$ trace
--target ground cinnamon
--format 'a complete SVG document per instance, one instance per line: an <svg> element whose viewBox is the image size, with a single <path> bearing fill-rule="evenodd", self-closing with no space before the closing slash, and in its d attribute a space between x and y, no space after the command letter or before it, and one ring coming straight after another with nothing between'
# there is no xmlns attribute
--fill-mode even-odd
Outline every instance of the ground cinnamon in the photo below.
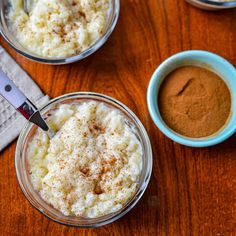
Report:
<svg viewBox="0 0 236 236"><path fill-rule="evenodd" d="M229 118L231 107L231 97L229 89L226 84L218 75L211 71L197 66L184 66L175 70L166 77L160 88L158 99L158 104L161 116L167 125L172 129L180 134L190 137L195 138L210 136L220 130L225 124Z"/></svg>

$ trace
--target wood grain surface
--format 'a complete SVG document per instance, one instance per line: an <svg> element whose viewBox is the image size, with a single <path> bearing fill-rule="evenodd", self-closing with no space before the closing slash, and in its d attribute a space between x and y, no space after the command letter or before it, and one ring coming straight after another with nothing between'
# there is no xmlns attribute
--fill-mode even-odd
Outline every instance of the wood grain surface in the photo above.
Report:
<svg viewBox="0 0 236 236"><path fill-rule="evenodd" d="M138 116L148 131L153 148L154 156L154 164L152 177L148 188L142 199L133 210L121 219L109 225L96 229L79 229L60 225L46 218L31 206L22 194L16 178L14 166L15 141L0 154L0 235L104 235L219 235L236 235L236 134L225 142L214 147L198 149L184 147L173 142L167 138L155 127L148 113L146 102L146 91L151 76L156 67L164 60L173 54L184 50L195 49L207 50L221 55L236 66L236 9L214 12L203 11L189 5L183 0L121 0L121 12L118 24L114 32L105 45L97 52L85 60L73 64L61 66L52 66L39 64L29 61L16 53L0 38L0 42L6 49L51 98L70 92L79 91L93 91L109 95L119 100L131 108Z"/></svg>

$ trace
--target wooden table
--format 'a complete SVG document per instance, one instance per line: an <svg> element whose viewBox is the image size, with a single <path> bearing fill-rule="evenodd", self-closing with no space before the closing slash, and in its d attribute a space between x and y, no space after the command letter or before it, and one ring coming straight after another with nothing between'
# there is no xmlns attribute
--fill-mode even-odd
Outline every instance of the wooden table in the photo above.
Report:
<svg viewBox="0 0 236 236"><path fill-rule="evenodd" d="M30 61L16 53L1 39L1 43L16 60L51 98L73 91L94 91L109 95L121 101L135 111L149 133L153 148L154 156L154 164L152 177L148 188L142 199L134 209L124 217L116 222L98 229L79 229L63 226L49 220L32 207L22 194L16 179L14 164L15 142L0 154L0 235L115 235L236 235L236 134L227 141L214 147L198 149L184 147L173 142L167 138L156 128L149 115L146 103L146 90L151 76L156 67L164 60L173 54L184 50L195 49L209 50L221 55L236 65L236 9L217 12L207 12L192 7L183 0L121 0L121 12L118 24L114 32L106 44L95 54L84 60L70 65L58 66L41 65Z"/></svg>

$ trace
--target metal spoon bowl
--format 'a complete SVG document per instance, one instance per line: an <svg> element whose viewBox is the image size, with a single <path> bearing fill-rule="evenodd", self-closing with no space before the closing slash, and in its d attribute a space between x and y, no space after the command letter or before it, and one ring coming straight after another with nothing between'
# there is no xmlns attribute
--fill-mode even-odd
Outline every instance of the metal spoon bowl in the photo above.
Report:
<svg viewBox="0 0 236 236"><path fill-rule="evenodd" d="M209 10L216 10L227 9L236 7L236 1L226 1L218 2L210 0L186 0L186 1L195 6L202 9Z"/></svg>
<svg viewBox="0 0 236 236"><path fill-rule="evenodd" d="M23 6L24 10L28 15L32 9L32 0L23 0Z"/></svg>

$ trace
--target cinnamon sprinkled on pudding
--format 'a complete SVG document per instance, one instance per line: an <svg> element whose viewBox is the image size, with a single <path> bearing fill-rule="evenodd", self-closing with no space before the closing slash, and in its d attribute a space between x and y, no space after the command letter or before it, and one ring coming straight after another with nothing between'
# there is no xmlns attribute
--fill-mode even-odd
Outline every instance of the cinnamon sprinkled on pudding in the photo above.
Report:
<svg viewBox="0 0 236 236"><path fill-rule="evenodd" d="M31 0L32 4L32 9L29 14L25 13L23 6L23 0L10 0L12 6L8 16L12 26L12 30L16 35L17 39L21 45L31 52L41 56L52 58L63 58L78 54L85 50L95 43L104 33L107 23L109 14L110 4L110 0Z"/></svg>
<svg viewBox="0 0 236 236"><path fill-rule="evenodd" d="M135 133L135 129L129 122L121 112L100 102L90 101L84 101L74 104L62 105L50 116L48 121L53 128L57 131L56 135L50 140L46 134L38 129L32 140L28 145L27 156L29 163L31 180L34 188L41 196L45 201L66 215L73 215L93 218L114 212L120 209L135 193L142 169L142 149L141 144Z"/></svg>

